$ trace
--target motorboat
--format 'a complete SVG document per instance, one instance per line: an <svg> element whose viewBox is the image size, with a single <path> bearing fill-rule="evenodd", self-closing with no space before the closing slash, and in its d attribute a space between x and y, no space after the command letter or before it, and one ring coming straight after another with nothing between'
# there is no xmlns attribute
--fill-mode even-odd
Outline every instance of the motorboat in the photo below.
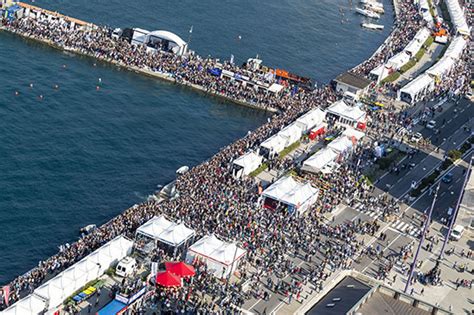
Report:
<svg viewBox="0 0 474 315"><path fill-rule="evenodd" d="M176 174L178 175L182 175L189 171L189 167L187 166L184 166L180 167L177 171L176 169Z"/></svg>
<svg viewBox="0 0 474 315"><path fill-rule="evenodd" d="M373 7L378 7L383 9L383 4L374 0L360 0L360 3L365 5L369 5Z"/></svg>
<svg viewBox="0 0 474 315"><path fill-rule="evenodd" d="M361 23L361 26L368 29L377 30L382 30L384 29L384 25L375 24L371 23Z"/></svg>
<svg viewBox="0 0 474 315"><path fill-rule="evenodd" d="M97 228L95 224L91 224L89 225L88 225L80 229L80 232L87 235L88 234L89 234Z"/></svg>
<svg viewBox="0 0 474 315"><path fill-rule="evenodd" d="M370 18L379 19L380 17L380 15L374 12L364 9L360 8L356 8L355 11L360 14L366 16Z"/></svg>
<svg viewBox="0 0 474 315"><path fill-rule="evenodd" d="M364 5L364 8L370 11L374 12L378 14L384 14L384 9L380 7L376 6L374 6L370 3Z"/></svg>

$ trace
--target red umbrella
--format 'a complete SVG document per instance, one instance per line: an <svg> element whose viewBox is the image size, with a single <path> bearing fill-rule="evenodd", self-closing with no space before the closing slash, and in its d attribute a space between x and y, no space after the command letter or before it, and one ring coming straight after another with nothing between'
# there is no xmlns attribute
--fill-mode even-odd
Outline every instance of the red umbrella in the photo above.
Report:
<svg viewBox="0 0 474 315"><path fill-rule="evenodd" d="M165 262L165 266L166 270L178 276L183 277L191 277L195 275L195 270L193 266L186 264L182 262Z"/></svg>
<svg viewBox="0 0 474 315"><path fill-rule="evenodd" d="M181 280L181 278L174 274L168 271L158 273L156 277L156 283L161 286L166 287L179 287L182 285Z"/></svg>

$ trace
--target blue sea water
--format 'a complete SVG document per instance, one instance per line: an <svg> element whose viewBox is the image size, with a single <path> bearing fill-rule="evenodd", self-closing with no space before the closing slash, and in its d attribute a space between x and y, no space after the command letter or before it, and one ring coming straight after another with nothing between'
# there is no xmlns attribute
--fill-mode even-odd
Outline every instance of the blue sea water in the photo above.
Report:
<svg viewBox="0 0 474 315"><path fill-rule="evenodd" d="M59 245L76 240L79 228L92 223L101 224L133 204L144 200L157 186L173 179L175 170L182 165L195 165L210 157L222 147L242 136L265 121L267 114L211 98L184 88L142 76L87 58L69 54L5 33L0 33L0 180L0 283L6 282L36 265L38 261L56 252ZM370 56L389 33L392 21L392 7L385 3L386 13L379 22L387 27L383 32L371 32L358 27L364 18L350 11L350 2L338 0L280 0L264 1L236 0L168 1L144 0L135 2L119 0L36 0L34 4L85 20L114 27L139 27L151 30L160 29L170 30L182 36L198 54L228 59L232 53L239 63L258 54L267 65L286 69L324 83Z"/></svg>

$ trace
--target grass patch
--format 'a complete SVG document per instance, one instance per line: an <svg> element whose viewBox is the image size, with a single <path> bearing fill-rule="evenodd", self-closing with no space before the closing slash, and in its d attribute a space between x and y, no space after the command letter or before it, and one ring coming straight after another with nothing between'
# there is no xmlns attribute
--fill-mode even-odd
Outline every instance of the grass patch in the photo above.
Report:
<svg viewBox="0 0 474 315"><path fill-rule="evenodd" d="M389 83L393 82L399 78L401 74L401 73L397 71L395 72L394 72L389 75L380 82L384 83Z"/></svg>
<svg viewBox="0 0 474 315"><path fill-rule="evenodd" d="M426 48L427 49L431 46L434 41L434 37L433 36L429 36L428 38L420 49L415 55L415 57L411 59L408 63L401 67L399 71L402 73L406 72L414 66L423 56L426 52Z"/></svg>
<svg viewBox="0 0 474 315"><path fill-rule="evenodd" d="M300 141L296 141L296 142L287 147L279 153L279 158L281 159L283 158L294 150L300 145Z"/></svg>
<svg viewBox="0 0 474 315"><path fill-rule="evenodd" d="M265 171L268 167L268 164L266 163L262 163L262 165L261 165L255 170L249 174L250 177L254 177L258 176L261 172Z"/></svg>

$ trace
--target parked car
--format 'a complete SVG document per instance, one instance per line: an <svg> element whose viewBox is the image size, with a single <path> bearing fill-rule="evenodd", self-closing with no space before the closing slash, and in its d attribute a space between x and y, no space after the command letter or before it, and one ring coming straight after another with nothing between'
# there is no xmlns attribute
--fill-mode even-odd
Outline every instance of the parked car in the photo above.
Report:
<svg viewBox="0 0 474 315"><path fill-rule="evenodd" d="M432 120L428 122L426 126L427 129L434 129L434 128L436 125L436 121Z"/></svg>
<svg viewBox="0 0 474 315"><path fill-rule="evenodd" d="M453 174L452 173L449 173L445 174L442 178L442 182L448 184L452 182L453 178Z"/></svg>
<svg viewBox="0 0 474 315"><path fill-rule="evenodd" d="M417 132L418 133L416 133L411 137L411 141L415 143L417 143L423 138L422 134Z"/></svg>
<svg viewBox="0 0 474 315"><path fill-rule="evenodd" d="M464 227L461 225L456 225L452 230L451 235L450 233L450 238L457 241L461 239L462 236L464 231Z"/></svg>

